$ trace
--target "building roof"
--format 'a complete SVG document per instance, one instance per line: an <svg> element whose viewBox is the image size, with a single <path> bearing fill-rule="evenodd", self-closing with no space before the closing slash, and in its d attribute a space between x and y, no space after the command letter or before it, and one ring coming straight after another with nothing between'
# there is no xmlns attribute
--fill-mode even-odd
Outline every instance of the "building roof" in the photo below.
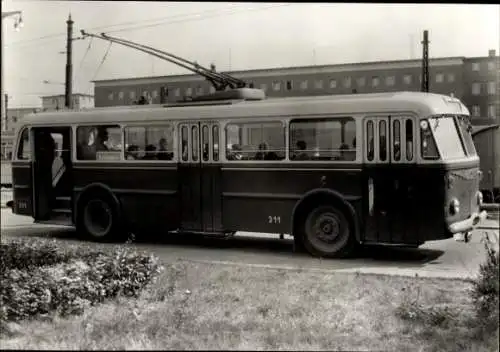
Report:
<svg viewBox="0 0 500 352"><path fill-rule="evenodd" d="M421 67L421 58L414 60L403 60L383 61L352 63L329 65L304 66L278 67L262 69L244 70L225 72L238 78L251 78L266 77L280 75L290 75L314 73L326 73L345 72L358 70L373 70L380 69ZM173 82L202 80L201 76L197 74L183 74L179 75L151 76L118 79L98 80L92 81L97 86L110 86L130 84L132 83L139 84L147 84L165 82ZM430 66L462 65L466 57L444 57L442 58L430 58Z"/></svg>
<svg viewBox="0 0 500 352"><path fill-rule="evenodd" d="M41 96L42 100L44 98L52 98L61 97L65 97L65 94L59 94L57 95L53 95ZM92 97L93 99L94 95L93 95L81 93L73 93L72 96L79 96Z"/></svg>

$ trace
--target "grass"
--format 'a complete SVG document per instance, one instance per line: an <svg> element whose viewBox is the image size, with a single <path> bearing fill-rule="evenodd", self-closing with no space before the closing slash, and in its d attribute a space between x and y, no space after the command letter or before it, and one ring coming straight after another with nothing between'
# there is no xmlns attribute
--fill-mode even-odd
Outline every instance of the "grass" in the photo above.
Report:
<svg viewBox="0 0 500 352"><path fill-rule="evenodd" d="M474 324L474 315L470 295L472 284L466 281L355 274L294 271L203 264L181 261L165 267L164 272L136 299L123 298L87 309L82 315L69 318L56 317L51 321L26 321L17 327L17 335L0 340L3 349L124 349L130 350L159 349L331 350L434 351L498 351L498 327L488 336Z"/></svg>

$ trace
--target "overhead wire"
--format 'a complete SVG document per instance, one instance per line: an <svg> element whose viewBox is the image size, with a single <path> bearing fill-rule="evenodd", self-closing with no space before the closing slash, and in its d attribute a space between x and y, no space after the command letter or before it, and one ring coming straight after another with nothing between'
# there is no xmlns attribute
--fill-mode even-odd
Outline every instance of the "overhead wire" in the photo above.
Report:
<svg viewBox="0 0 500 352"><path fill-rule="evenodd" d="M192 16L198 16L202 15L206 13L210 13L223 10L224 9L216 9L208 10L196 13L188 13L180 14L152 19L137 21L131 21L119 23L111 25L100 26L88 28L90 30L105 29L120 26L139 23L144 22L149 22L164 21L170 19L174 19L179 17ZM26 43L30 43L34 41L37 41L49 39L62 37L66 35L66 33L56 33L36 38L29 39L21 41L14 42L9 44L9 46L22 44Z"/></svg>
<svg viewBox="0 0 500 352"><path fill-rule="evenodd" d="M101 62L98 67L94 75L94 76L90 82L95 80L101 68L105 61L108 54L113 43L111 41L108 46L107 50L102 59Z"/></svg>
<svg viewBox="0 0 500 352"><path fill-rule="evenodd" d="M74 83L78 83L81 77L80 75L83 65L84 62L91 48L91 43L92 45L93 38L90 38L90 40L87 48L81 60L79 65L78 70L75 76L76 76L76 82Z"/></svg>

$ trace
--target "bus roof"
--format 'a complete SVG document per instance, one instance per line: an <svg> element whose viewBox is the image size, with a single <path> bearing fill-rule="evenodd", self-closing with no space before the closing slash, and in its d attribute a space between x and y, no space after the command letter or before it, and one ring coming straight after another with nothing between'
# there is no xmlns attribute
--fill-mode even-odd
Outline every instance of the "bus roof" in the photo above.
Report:
<svg viewBox="0 0 500 352"><path fill-rule="evenodd" d="M293 117L310 115L369 114L414 113L422 117L444 114L458 114L469 115L469 111L458 99L448 96L430 93L412 92L394 92L392 93L380 93L299 97L273 98L257 101L247 101L237 100L214 102L206 102L206 104L166 105L117 106L113 107L36 113L27 115L21 121L22 126L31 125L41 126L46 125L77 124L85 124L94 123L98 124L149 121L200 119L252 118L265 117Z"/></svg>

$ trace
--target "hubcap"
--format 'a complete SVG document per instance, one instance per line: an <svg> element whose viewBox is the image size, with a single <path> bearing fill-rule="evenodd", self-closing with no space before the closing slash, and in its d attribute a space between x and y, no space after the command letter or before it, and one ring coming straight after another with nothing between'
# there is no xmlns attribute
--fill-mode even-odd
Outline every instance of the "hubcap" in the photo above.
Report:
<svg viewBox="0 0 500 352"><path fill-rule="evenodd" d="M315 221L313 226L316 237L323 242L331 244L336 240L340 233L340 226L339 221L335 215L330 213L324 213L317 217Z"/></svg>
<svg viewBox="0 0 500 352"><path fill-rule="evenodd" d="M84 220L86 227L91 234L96 237L100 237L105 236L108 232L111 226L112 222L112 216L110 207L104 202L100 200L92 200L86 205L84 216Z"/></svg>

